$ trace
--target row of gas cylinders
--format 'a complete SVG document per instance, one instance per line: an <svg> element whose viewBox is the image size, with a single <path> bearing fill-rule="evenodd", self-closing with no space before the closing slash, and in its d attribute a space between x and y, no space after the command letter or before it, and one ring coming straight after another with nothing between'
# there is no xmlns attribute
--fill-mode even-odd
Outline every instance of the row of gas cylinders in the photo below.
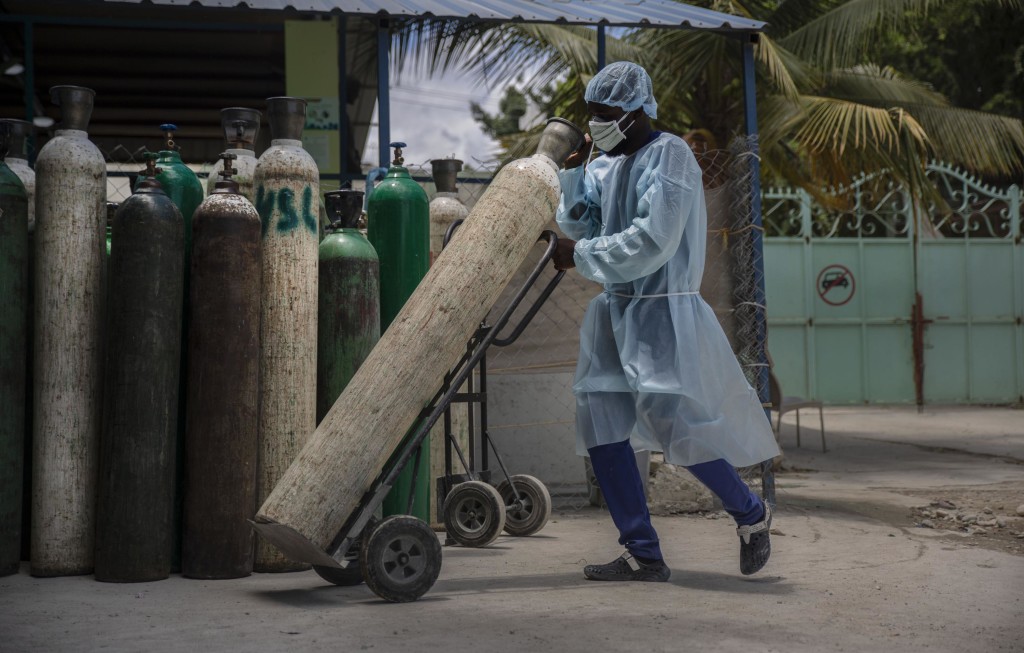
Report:
<svg viewBox="0 0 1024 653"><path fill-rule="evenodd" d="M424 275L448 225L468 214L455 195L455 177L462 163L452 159L434 161L437 196L432 203L402 165L401 151L367 202L368 240L356 226L364 212L362 191L329 191L322 206L317 166L301 144L306 102L297 98L269 98L266 106L272 145L257 158L253 149L262 114L254 109L223 109L222 122L229 147L211 173L205 198L199 179L181 161L167 124L167 150L150 155L131 196L114 211L106 247L106 163L87 133L95 93L82 87L64 86L50 90L63 118L55 134L38 153L34 172L25 157L28 122L0 120L0 247L0 293L5 298L0 333L0 574L14 573L27 555L33 576L53 576L94 573L98 580L125 582L159 580L175 570L194 578L235 578L257 571L287 571L301 568L264 541L256 542L248 522ZM409 487L392 502L405 513ZM425 512L426 497L417 492L418 510Z"/></svg>

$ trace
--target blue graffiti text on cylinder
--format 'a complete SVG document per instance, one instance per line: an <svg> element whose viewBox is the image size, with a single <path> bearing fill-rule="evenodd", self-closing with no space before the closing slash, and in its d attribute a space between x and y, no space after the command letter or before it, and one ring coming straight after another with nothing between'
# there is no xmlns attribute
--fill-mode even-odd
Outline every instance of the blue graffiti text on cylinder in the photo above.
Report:
<svg viewBox="0 0 1024 653"><path fill-rule="evenodd" d="M305 186L302 192L301 210L297 210L294 191L289 188L282 188L276 191L266 189L261 185L257 188L255 205L262 221L262 235L266 235L276 208L279 215L275 228L280 233L287 233L297 229L303 225L313 233L318 233L317 217L313 212L313 190L311 186Z"/></svg>

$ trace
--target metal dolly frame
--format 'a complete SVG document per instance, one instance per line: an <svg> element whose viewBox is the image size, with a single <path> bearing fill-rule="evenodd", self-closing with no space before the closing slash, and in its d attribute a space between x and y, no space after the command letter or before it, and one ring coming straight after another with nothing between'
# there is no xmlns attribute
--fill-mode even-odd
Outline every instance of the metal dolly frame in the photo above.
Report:
<svg viewBox="0 0 1024 653"><path fill-rule="evenodd" d="M497 338L553 256L558 240L552 231L546 229L538 240L548 242L545 251L524 283L493 325L482 324L468 342L466 351L456 365L446 374L441 388L421 414L421 418L370 486L325 552L335 564L314 564L314 568L321 577L337 585L356 585L363 581L380 597L393 602L414 601L428 591L438 576L441 564L440 544L429 525L410 515L394 515L377 522L375 515L406 465L413 461L413 474L407 512L411 512L422 448L435 424L444 417L446 439L445 476L438 479L446 490L446 503L452 499L452 490L467 488L467 502L486 502L486 493L499 498L496 490L481 480L482 474L473 470L475 456L472 443L469 462L451 434L451 406L453 402L468 403L471 415L473 403L481 403L482 464L486 466L488 444L493 450L514 498L518 499L526 488L516 487L516 480L533 478L509 476L486 430L486 350L490 345L507 346L517 339L564 276L565 270L555 274L508 338ZM465 536L466 541L455 540L467 546L481 546L492 541L502 529L498 528L488 541L481 541L475 528L456 528L456 537ZM480 392L459 393L468 380L472 389L472 372L479 364L482 370ZM467 472L465 477L451 474L451 451L453 446ZM451 224L445 238L446 244L461 222ZM505 504L500 509L503 522ZM454 482L468 477L466 482Z"/></svg>

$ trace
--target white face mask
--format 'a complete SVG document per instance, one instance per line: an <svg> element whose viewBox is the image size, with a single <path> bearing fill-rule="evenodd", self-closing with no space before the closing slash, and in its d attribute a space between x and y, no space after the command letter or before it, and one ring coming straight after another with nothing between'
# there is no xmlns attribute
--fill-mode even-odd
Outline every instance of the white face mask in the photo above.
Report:
<svg viewBox="0 0 1024 653"><path fill-rule="evenodd" d="M625 139L625 131L629 129L636 120L632 121L624 128L620 128L620 123L630 114L625 114L617 121L613 120L609 121L590 121L589 126L590 132L595 146L605 153L613 149Z"/></svg>

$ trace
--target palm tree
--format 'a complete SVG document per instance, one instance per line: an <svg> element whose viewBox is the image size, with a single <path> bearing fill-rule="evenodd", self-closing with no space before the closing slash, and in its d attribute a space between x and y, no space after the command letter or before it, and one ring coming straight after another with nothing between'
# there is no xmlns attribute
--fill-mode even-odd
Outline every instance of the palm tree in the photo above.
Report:
<svg viewBox="0 0 1024 653"><path fill-rule="evenodd" d="M930 156L954 163L980 175L1014 176L1024 170L1024 129L1017 119L954 107L939 93L871 60L872 44L895 30L910 26L936 1L982 3L1020 9L1023 0L693 0L692 4L769 23L757 46L760 147L764 174L812 189L847 183L856 172L889 168L896 178L921 192L926 192L925 163ZM547 108L582 125L588 117L581 93L596 69L596 32L579 26L518 24L495 26L437 21L406 26L398 43L398 54L433 71L455 68L476 73L481 83L498 84L520 81L525 92L536 94L548 88ZM678 133L700 129L721 147L742 130L742 102L737 41L706 31L649 29L629 32L620 39L608 37L608 60L628 59L640 62L651 72L659 99L659 127ZM507 141L510 157L531 150L535 131ZM529 80L521 77L523 69L533 73Z"/></svg>
<svg viewBox="0 0 1024 653"><path fill-rule="evenodd" d="M760 72L759 101L760 146L765 172L805 186L841 185L857 172L889 168L898 180L921 192L931 187L924 178L926 159L933 157L954 163L980 175L1010 176L1024 171L1024 132L1020 120L951 106L947 99L927 86L871 61L872 44L892 31L910 26L936 0L709 0L701 5L769 23L756 48ZM735 130L739 107L739 90L733 81L739 74L735 56L729 56L736 46L706 33L677 31L635 33L629 38L635 45L655 52L654 82L672 104L673 128L683 130L696 127L707 129L718 138L728 138ZM1019 9L1021 0L965 0L977 4L989 3Z"/></svg>

